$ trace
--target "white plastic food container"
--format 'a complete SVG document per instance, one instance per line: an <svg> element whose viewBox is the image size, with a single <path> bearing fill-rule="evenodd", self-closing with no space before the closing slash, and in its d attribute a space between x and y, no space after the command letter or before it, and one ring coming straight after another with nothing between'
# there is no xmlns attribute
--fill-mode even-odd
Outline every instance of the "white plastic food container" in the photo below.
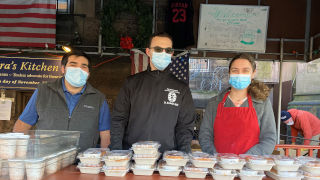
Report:
<svg viewBox="0 0 320 180"><path fill-rule="evenodd" d="M297 162L294 162L294 164L288 165L283 165L277 164L274 166L273 167L275 170L280 171L298 171L298 170L300 166L301 165Z"/></svg>
<svg viewBox="0 0 320 180"><path fill-rule="evenodd" d="M25 135L21 134L23 135L19 135L17 136L16 147L16 152L15 157L18 158L26 158L28 146L30 136L29 135Z"/></svg>
<svg viewBox="0 0 320 180"><path fill-rule="evenodd" d="M173 150L174 151L166 151L163 156L163 159L166 161L167 165L174 166L185 166L186 164L189 160L189 159L188 155L181 151L177 151Z"/></svg>
<svg viewBox="0 0 320 180"><path fill-rule="evenodd" d="M320 175L320 161L310 161L308 162L303 165L302 166L302 170L303 170L312 174L316 175Z"/></svg>
<svg viewBox="0 0 320 180"><path fill-rule="evenodd" d="M129 169L128 165L127 167L119 167L121 166L113 167L103 166L103 168L102 169L105 174L105 176L109 176L122 177L126 175L129 170Z"/></svg>
<svg viewBox="0 0 320 180"><path fill-rule="evenodd" d="M227 170L219 168L215 169L212 170L214 171L210 171L210 173L215 180L233 180L236 175L237 175L234 170Z"/></svg>
<svg viewBox="0 0 320 180"><path fill-rule="evenodd" d="M214 173L218 175L229 175L233 174L234 170L227 169L223 169L218 167L214 169L213 169L212 173Z"/></svg>
<svg viewBox="0 0 320 180"><path fill-rule="evenodd" d="M261 180L265 175L263 171L257 171L247 168L242 168L244 169L240 170L239 174L238 174L240 178L240 179L245 180Z"/></svg>
<svg viewBox="0 0 320 180"><path fill-rule="evenodd" d="M106 156L103 157L103 159L106 165L109 166L124 166L122 167L128 166L128 163L131 158L132 154L132 152L128 150L114 150L109 152L108 152Z"/></svg>
<svg viewBox="0 0 320 180"><path fill-rule="evenodd" d="M157 168L159 172L160 175L163 176L172 176L174 177L179 176L180 172L181 172L182 168L178 166L171 166L167 165L167 163L165 161L161 160L158 164L158 168Z"/></svg>
<svg viewBox="0 0 320 180"><path fill-rule="evenodd" d="M99 158L105 155L109 150L108 148L90 148L86 150L83 153L83 157L94 157Z"/></svg>
<svg viewBox="0 0 320 180"><path fill-rule="evenodd" d="M307 172L303 172L304 178L304 180L320 180L320 175L315 175L311 173Z"/></svg>
<svg viewBox="0 0 320 180"><path fill-rule="evenodd" d="M134 143L132 146L132 150L133 150L135 154L154 154L154 155L158 153L158 150L161 145L157 142L153 141L142 141L140 142Z"/></svg>
<svg viewBox="0 0 320 180"><path fill-rule="evenodd" d="M293 165L295 162L295 160L291 158L287 157L278 156L274 158L275 164L278 165Z"/></svg>
<svg viewBox="0 0 320 180"><path fill-rule="evenodd" d="M267 173L265 174L275 180L300 180L304 177L300 174L297 175L299 176L291 177L285 176L281 176L275 173L270 171L266 171L265 173Z"/></svg>
<svg viewBox="0 0 320 180"><path fill-rule="evenodd" d="M275 164L273 162L269 162L266 164L260 164L246 163L246 166L251 169L253 170L257 170L258 171L260 170L265 171L269 171Z"/></svg>
<svg viewBox="0 0 320 180"><path fill-rule="evenodd" d="M8 176L9 174L9 168L8 161L2 160L2 166L0 172L0 176Z"/></svg>
<svg viewBox="0 0 320 180"><path fill-rule="evenodd" d="M235 154L225 153L222 153L218 154L218 156L219 162L233 164L238 163L240 161L240 157L239 156Z"/></svg>
<svg viewBox="0 0 320 180"><path fill-rule="evenodd" d="M200 168L196 167L191 163L187 163L183 170L187 178L205 178L208 173L208 168Z"/></svg>
<svg viewBox="0 0 320 180"><path fill-rule="evenodd" d="M180 168L180 166L171 166L166 163L166 161L162 160L160 160L158 164L158 168L162 168L168 170L179 170Z"/></svg>
<svg viewBox="0 0 320 180"><path fill-rule="evenodd" d="M247 161L246 166L247 167L253 170L260 171L270 171L271 169L275 164L272 158L268 158L263 156L247 155L249 156L245 157L246 161Z"/></svg>
<svg viewBox="0 0 320 180"><path fill-rule="evenodd" d="M23 180L25 175L25 164L23 160L14 159L10 159L8 160L9 168L9 174L10 180Z"/></svg>
<svg viewBox="0 0 320 180"><path fill-rule="evenodd" d="M133 164L132 170L134 174L134 175L138 175L151 176L153 173L155 169L155 166L153 166L150 168L141 168L137 167L134 165Z"/></svg>
<svg viewBox="0 0 320 180"><path fill-rule="evenodd" d="M198 151L197 151L190 154L191 161L194 165L194 166L198 167L209 168L213 168L217 161L216 157L207 153L202 152Z"/></svg>
<svg viewBox="0 0 320 180"><path fill-rule="evenodd" d="M12 135L9 133L7 134L0 134L0 158L3 159L11 159L15 158L16 152L16 146L17 140L16 135Z"/></svg>
<svg viewBox="0 0 320 180"><path fill-rule="evenodd" d="M179 176L180 172L181 172L181 168L178 170L172 170L162 169L158 169L160 175L163 176L170 176L175 177Z"/></svg>
<svg viewBox="0 0 320 180"><path fill-rule="evenodd" d="M64 168L68 166L70 161L69 154L68 155L69 150L65 150L61 155L62 155L61 160L61 168Z"/></svg>
<svg viewBox="0 0 320 180"><path fill-rule="evenodd" d="M239 176L241 180L262 180L263 177L265 177L265 174L250 175L245 175L240 173Z"/></svg>
<svg viewBox="0 0 320 180"><path fill-rule="evenodd" d="M58 171L59 169L59 159L58 154L53 154L46 157L46 162L45 173L48 175L52 174Z"/></svg>
<svg viewBox="0 0 320 180"><path fill-rule="evenodd" d="M234 161L220 161L218 164L224 169L242 169L245 163L246 163L244 159L239 159L238 162Z"/></svg>
<svg viewBox="0 0 320 180"><path fill-rule="evenodd" d="M81 163L83 164L90 165L97 165L101 162L101 158L99 157L87 157L82 154L79 154L78 157L79 158Z"/></svg>
<svg viewBox="0 0 320 180"><path fill-rule="evenodd" d="M79 164L77 167L81 170L80 171L81 173L92 174L99 174L101 170L102 166L101 164L94 166L95 165L89 166L84 165L80 163Z"/></svg>
<svg viewBox="0 0 320 180"><path fill-rule="evenodd" d="M134 154L133 158L132 158L138 166L139 165L151 165L155 164L155 163L159 157L160 155L160 153L154 155L150 154Z"/></svg>
<svg viewBox="0 0 320 180"><path fill-rule="evenodd" d="M27 178L29 180L41 180L43 178L45 170L45 159L43 158L39 159L34 159L26 160L25 163Z"/></svg>

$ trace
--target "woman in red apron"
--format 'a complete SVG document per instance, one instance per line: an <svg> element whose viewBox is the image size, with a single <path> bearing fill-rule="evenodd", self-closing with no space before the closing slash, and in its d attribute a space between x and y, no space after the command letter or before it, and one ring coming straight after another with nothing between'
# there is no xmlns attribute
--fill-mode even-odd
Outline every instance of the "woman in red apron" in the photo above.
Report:
<svg viewBox="0 0 320 180"><path fill-rule="evenodd" d="M211 154L216 153L253 154L262 155L271 154L276 143L276 132L274 115L270 101L268 98L269 90L267 86L260 82L253 80L256 70L256 65L253 58L247 54L239 54L232 59L229 65L229 82L232 88L213 98L208 103L200 129L199 139L202 150Z"/></svg>

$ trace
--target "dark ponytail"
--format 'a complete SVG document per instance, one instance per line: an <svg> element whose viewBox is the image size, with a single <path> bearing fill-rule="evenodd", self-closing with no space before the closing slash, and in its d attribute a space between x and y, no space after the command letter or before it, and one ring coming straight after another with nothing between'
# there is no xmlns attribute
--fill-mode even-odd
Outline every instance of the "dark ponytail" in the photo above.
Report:
<svg viewBox="0 0 320 180"><path fill-rule="evenodd" d="M258 100L266 100L269 95L270 90L269 87L262 82L253 79L251 82L251 83L248 88L248 93L254 98ZM234 61L238 59L244 59L248 60L252 67L253 71L253 73L256 69L256 64L254 59L251 55L246 53L241 53L243 54L239 54L232 58L232 59L229 64L229 74L230 72L231 66Z"/></svg>

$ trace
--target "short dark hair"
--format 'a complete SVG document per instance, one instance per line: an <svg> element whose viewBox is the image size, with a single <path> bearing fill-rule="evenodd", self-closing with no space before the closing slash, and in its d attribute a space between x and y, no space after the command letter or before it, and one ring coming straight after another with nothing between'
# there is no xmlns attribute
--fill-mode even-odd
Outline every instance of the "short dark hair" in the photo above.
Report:
<svg viewBox="0 0 320 180"><path fill-rule="evenodd" d="M242 54L237 54L237 55L233 57L229 64L229 71L230 73L230 69L233 62L238 59L244 59L248 60L251 65L251 66L254 72L256 69L256 65L254 57L247 53L240 53Z"/></svg>
<svg viewBox="0 0 320 180"><path fill-rule="evenodd" d="M170 39L173 44L173 42L172 37L168 34L164 32L157 32L159 33L155 33L150 36L148 46L150 49L151 43L154 37L165 37Z"/></svg>
<svg viewBox="0 0 320 180"><path fill-rule="evenodd" d="M91 61L87 54L80 50L75 49L74 48L71 52L65 53L63 57L62 56L61 64L62 66L66 66L66 64L68 63L68 59L70 56L74 56L73 55L78 57L79 56L85 57L88 61L88 67L90 67L91 63Z"/></svg>

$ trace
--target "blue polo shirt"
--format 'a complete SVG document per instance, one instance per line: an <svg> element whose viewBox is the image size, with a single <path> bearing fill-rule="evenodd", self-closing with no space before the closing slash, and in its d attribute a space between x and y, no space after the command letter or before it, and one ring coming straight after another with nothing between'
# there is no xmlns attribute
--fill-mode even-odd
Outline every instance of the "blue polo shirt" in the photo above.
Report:
<svg viewBox="0 0 320 180"><path fill-rule="evenodd" d="M38 89L36 89L30 99L22 114L20 115L19 119L24 122L30 125L35 125L38 119L38 114L36 108L36 103L37 99ZM99 131L111 130L110 129L110 114L108 105L106 101L104 100L102 107L100 108L99 117ZM69 115L70 117L72 113L78 102L86 87L85 85L82 90L78 93L73 95L69 92L67 90L64 83L64 80L62 80L62 85L66 100L69 111Z"/></svg>

